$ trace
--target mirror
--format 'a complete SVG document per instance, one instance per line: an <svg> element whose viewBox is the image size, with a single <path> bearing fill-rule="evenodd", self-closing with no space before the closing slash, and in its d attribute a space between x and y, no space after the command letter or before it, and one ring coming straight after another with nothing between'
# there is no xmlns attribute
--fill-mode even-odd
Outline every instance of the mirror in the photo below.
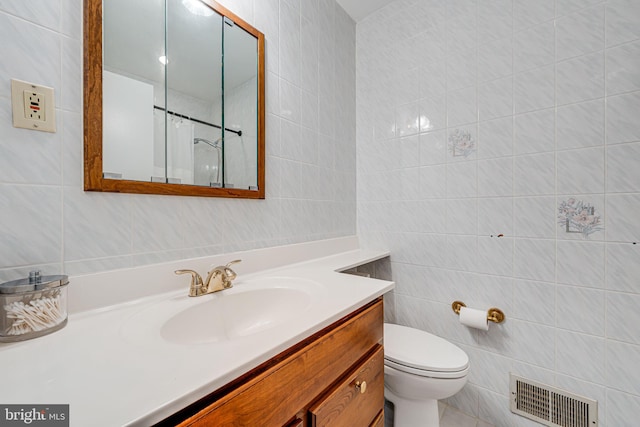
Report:
<svg viewBox="0 0 640 427"><path fill-rule="evenodd" d="M264 75L264 35L213 0L147 0L143 2L124 0L85 0L85 118L85 190L134 193L253 198L265 198Z"/></svg>

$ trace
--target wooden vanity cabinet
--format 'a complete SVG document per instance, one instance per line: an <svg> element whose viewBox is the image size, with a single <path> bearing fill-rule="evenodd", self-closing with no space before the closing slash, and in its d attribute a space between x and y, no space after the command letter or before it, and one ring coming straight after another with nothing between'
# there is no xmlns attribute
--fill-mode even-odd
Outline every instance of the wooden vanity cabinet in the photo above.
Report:
<svg viewBox="0 0 640 427"><path fill-rule="evenodd" d="M356 311L280 354L228 385L162 422L158 425L201 426L294 427L318 427L322 426L341 427L382 427L384 402L383 389L383 307L381 298Z"/></svg>

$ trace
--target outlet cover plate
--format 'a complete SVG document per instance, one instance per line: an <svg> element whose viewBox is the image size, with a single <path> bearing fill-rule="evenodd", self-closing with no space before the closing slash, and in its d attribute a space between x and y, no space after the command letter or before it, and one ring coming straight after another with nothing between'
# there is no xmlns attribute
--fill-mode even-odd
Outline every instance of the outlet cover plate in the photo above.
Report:
<svg viewBox="0 0 640 427"><path fill-rule="evenodd" d="M13 125L15 127L48 132L56 132L55 106L54 89L49 87L39 85L15 79L11 79ZM34 101L32 109L30 103L30 99Z"/></svg>

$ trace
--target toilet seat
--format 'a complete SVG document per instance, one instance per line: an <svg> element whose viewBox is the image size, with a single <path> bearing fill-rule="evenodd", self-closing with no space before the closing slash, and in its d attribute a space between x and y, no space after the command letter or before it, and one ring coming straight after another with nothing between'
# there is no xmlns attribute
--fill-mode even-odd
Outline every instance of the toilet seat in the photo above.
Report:
<svg viewBox="0 0 640 427"><path fill-rule="evenodd" d="M384 323L385 364L401 371L425 377L440 378L461 378L468 374L469 363L468 356L462 349L444 339L424 331L399 325Z"/></svg>

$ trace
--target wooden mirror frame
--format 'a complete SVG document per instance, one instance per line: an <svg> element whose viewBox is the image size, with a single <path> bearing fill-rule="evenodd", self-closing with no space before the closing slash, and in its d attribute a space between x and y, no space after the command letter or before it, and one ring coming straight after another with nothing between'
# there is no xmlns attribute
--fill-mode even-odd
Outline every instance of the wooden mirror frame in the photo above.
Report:
<svg viewBox="0 0 640 427"><path fill-rule="evenodd" d="M84 191L90 191L170 195L237 198L265 199L265 86L264 35L232 12L212 0L202 0L210 7L220 14L229 18L237 25L255 37L258 43L258 137L257 141L258 179L258 190L210 187L187 184L176 184L103 178L103 82L102 78L103 68L103 30L102 23L103 17L102 0L84 0ZM91 116L86 112L91 111Z"/></svg>

